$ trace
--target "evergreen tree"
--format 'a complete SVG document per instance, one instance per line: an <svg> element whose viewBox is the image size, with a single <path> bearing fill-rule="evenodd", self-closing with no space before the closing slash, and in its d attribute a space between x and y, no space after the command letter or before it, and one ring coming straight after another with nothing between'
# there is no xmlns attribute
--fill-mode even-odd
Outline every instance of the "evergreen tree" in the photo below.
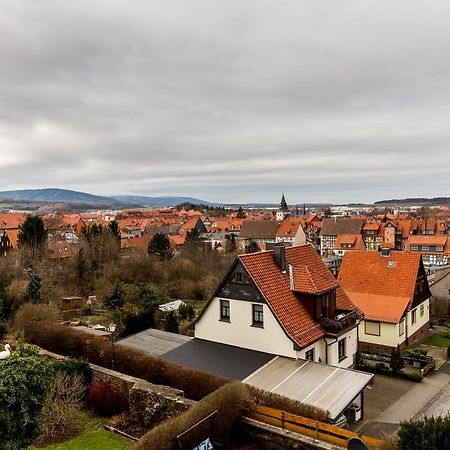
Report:
<svg viewBox="0 0 450 450"><path fill-rule="evenodd" d="M47 231L45 227L44 223L41 217L33 215L28 215L23 223L19 226L18 241L20 247L24 248L28 248L31 252L33 254L45 247L47 243Z"/></svg>
<svg viewBox="0 0 450 450"><path fill-rule="evenodd" d="M103 304L108 309L115 309L123 307L125 296L125 290L123 284L120 282L116 282L113 289L112 293L104 299Z"/></svg>
<svg viewBox="0 0 450 450"><path fill-rule="evenodd" d="M256 253L256 252L260 251L260 249L257 242L253 240L250 240L250 241L246 247L246 253Z"/></svg>
<svg viewBox="0 0 450 450"><path fill-rule="evenodd" d="M121 239L120 230L118 223L116 220L114 220L110 222L108 228L109 231L114 237L119 243Z"/></svg>
<svg viewBox="0 0 450 450"><path fill-rule="evenodd" d="M246 214L242 207L240 206L238 209L236 216L236 218L243 219L246 217Z"/></svg>
<svg viewBox="0 0 450 450"><path fill-rule="evenodd" d="M167 314L165 321L165 328L164 326L165 331L173 333L179 334L179 325L174 312L172 311Z"/></svg>
<svg viewBox="0 0 450 450"><path fill-rule="evenodd" d="M390 367L393 371L397 371L401 370L404 366L404 361L401 355L400 348L398 344L396 348L392 348L391 352Z"/></svg>
<svg viewBox="0 0 450 450"><path fill-rule="evenodd" d="M30 280L27 289L27 296L30 301L34 303L40 303L42 302L41 291L41 278L37 275L33 273L30 270L29 274Z"/></svg>
<svg viewBox="0 0 450 450"><path fill-rule="evenodd" d="M153 236L148 245L148 253L157 255L160 259L165 259L172 258L173 254L169 238L164 233L158 233Z"/></svg>

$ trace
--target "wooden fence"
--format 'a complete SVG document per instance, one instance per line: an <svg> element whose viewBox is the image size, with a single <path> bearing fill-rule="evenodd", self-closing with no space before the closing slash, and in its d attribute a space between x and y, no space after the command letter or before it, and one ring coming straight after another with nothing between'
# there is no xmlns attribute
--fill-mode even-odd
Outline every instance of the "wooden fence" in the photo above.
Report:
<svg viewBox="0 0 450 450"><path fill-rule="evenodd" d="M279 410L267 407L249 405L247 408L246 416L255 420L290 431L305 435L310 437L330 443L346 447L348 441L352 438L358 438L362 440L370 450L376 450L381 446L382 441L371 437L361 436L354 432L332 425L292 414Z"/></svg>

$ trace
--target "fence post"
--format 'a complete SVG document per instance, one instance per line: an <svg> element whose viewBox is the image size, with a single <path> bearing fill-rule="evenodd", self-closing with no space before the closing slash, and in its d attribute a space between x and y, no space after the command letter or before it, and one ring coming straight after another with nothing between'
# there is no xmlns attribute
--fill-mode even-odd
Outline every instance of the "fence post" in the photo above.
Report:
<svg viewBox="0 0 450 450"><path fill-rule="evenodd" d="M316 421L316 439L319 439L319 423L320 422Z"/></svg>
<svg viewBox="0 0 450 450"><path fill-rule="evenodd" d="M285 413L283 410L281 415L282 423L282 429L285 429Z"/></svg>

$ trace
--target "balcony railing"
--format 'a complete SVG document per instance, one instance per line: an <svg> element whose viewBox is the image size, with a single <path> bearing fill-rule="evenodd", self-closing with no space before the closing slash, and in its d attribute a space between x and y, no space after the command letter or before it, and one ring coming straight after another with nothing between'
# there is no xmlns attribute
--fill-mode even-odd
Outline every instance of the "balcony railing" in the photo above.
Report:
<svg viewBox="0 0 450 450"><path fill-rule="evenodd" d="M362 319L362 315L356 312L352 312L348 313L338 314L336 318L333 319L329 318L324 318L321 323L322 328L329 334L338 334L352 327Z"/></svg>

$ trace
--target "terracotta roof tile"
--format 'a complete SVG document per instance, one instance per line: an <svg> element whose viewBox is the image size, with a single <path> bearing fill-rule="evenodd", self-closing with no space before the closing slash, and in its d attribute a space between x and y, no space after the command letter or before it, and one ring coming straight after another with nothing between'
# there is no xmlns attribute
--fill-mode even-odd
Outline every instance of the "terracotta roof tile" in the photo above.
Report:
<svg viewBox="0 0 450 450"><path fill-rule="evenodd" d="M357 295L363 294L400 299L399 302L403 304L402 299L407 298L410 303L413 297L420 265L421 258L420 254L400 252L392 252L388 257L382 256L377 252L354 252L345 253L339 273L338 280L353 302L366 314L366 310L362 307L367 305L364 298ZM381 317L384 313L385 303L371 304L369 311ZM359 303L353 300L357 299Z"/></svg>
<svg viewBox="0 0 450 450"><path fill-rule="evenodd" d="M289 336L302 347L306 346L324 336L324 332L319 323L313 319L306 308L291 289L291 281L289 271L281 272L274 260L273 251L263 252L238 256L241 261L267 301L269 306ZM313 284L319 282L323 285L338 287L338 284L319 256L310 245L303 245L286 248L286 263L294 268L299 267L307 267L309 275L313 274L314 281L308 280ZM340 305L351 306L351 301L342 291L339 299ZM353 305L348 309L354 309Z"/></svg>
<svg viewBox="0 0 450 450"><path fill-rule="evenodd" d="M376 295L364 293L358 293L354 292L349 294L352 301L360 310L364 312L364 319L392 323L398 323L403 315L408 306L410 299L407 297L394 297L386 295Z"/></svg>

